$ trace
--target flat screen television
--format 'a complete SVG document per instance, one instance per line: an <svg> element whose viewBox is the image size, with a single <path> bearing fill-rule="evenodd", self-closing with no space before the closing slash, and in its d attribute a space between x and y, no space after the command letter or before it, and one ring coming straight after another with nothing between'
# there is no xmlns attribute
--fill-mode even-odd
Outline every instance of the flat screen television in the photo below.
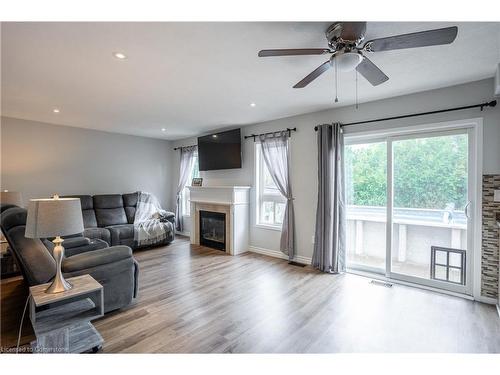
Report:
<svg viewBox="0 0 500 375"><path fill-rule="evenodd" d="M198 152L199 170L202 171L228 169L241 168L241 133L240 129L235 129L233 130L212 134L198 138Z"/></svg>

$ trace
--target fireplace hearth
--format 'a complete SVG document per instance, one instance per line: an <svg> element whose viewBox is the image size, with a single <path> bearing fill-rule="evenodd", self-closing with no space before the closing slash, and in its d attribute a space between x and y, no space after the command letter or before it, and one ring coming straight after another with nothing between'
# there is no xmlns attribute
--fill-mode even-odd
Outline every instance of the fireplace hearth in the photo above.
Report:
<svg viewBox="0 0 500 375"><path fill-rule="evenodd" d="M226 235L225 231L226 225L226 214L224 213L207 211L200 210L199 213L200 217L199 224L199 235L200 233L199 241L200 245L206 246L212 248L225 251L226 249Z"/></svg>

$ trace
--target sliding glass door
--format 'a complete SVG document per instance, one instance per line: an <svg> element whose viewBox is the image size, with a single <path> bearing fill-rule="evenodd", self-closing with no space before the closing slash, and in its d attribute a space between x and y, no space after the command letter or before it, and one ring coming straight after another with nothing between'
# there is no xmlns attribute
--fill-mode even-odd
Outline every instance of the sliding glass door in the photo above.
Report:
<svg viewBox="0 0 500 375"><path fill-rule="evenodd" d="M375 141L370 143L349 144L345 146L345 174L347 209L347 234L346 238L347 248L347 266L353 268L373 272L385 274L386 260L387 193L387 141Z"/></svg>
<svg viewBox="0 0 500 375"><path fill-rule="evenodd" d="M345 161L347 204L347 262L348 268L381 273L390 278L463 293L471 293L470 271L472 242L471 235L471 176L470 129L386 137L382 139L366 140L351 142L347 140L345 148Z"/></svg>
<svg viewBox="0 0 500 375"><path fill-rule="evenodd" d="M392 224L390 277L403 280L465 293L467 289L467 265L469 257L470 237L468 214L470 210L469 183L469 135L467 130L393 138L388 141L392 149L392 183L389 187L392 204L391 220Z"/></svg>

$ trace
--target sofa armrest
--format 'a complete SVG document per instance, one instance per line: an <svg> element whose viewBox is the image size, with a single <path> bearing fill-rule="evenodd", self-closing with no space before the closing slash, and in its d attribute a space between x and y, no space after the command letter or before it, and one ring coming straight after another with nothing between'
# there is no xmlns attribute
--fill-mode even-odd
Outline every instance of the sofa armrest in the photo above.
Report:
<svg viewBox="0 0 500 375"><path fill-rule="evenodd" d="M167 221L172 223L175 224L175 215L173 212L162 210L160 213L160 217L161 221Z"/></svg>
<svg viewBox="0 0 500 375"><path fill-rule="evenodd" d="M84 237L87 237L91 239L99 239L105 241L110 247L111 245L111 235L108 229L104 228L94 227L96 228L90 227L92 228L85 228L83 234Z"/></svg>
<svg viewBox="0 0 500 375"><path fill-rule="evenodd" d="M70 257L78 254L86 252L93 251L109 247L108 243L103 240L97 239L89 239L89 243L87 245L70 248L65 248L65 255L66 257Z"/></svg>
<svg viewBox="0 0 500 375"><path fill-rule="evenodd" d="M115 262L132 257L132 249L127 246L116 246L79 254L63 259L62 266L62 272L67 273L76 272L81 270Z"/></svg>

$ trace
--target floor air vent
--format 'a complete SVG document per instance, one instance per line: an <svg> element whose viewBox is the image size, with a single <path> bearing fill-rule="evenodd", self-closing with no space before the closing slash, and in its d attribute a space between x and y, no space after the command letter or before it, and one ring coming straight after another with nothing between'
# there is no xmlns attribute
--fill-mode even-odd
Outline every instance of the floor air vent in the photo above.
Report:
<svg viewBox="0 0 500 375"><path fill-rule="evenodd" d="M386 282L375 280L371 280L370 283L378 286L382 286L388 288L390 288L394 285Z"/></svg>
<svg viewBox="0 0 500 375"><path fill-rule="evenodd" d="M291 265L300 267L304 267L307 265L305 264L300 263L293 261L289 261L288 264Z"/></svg>

